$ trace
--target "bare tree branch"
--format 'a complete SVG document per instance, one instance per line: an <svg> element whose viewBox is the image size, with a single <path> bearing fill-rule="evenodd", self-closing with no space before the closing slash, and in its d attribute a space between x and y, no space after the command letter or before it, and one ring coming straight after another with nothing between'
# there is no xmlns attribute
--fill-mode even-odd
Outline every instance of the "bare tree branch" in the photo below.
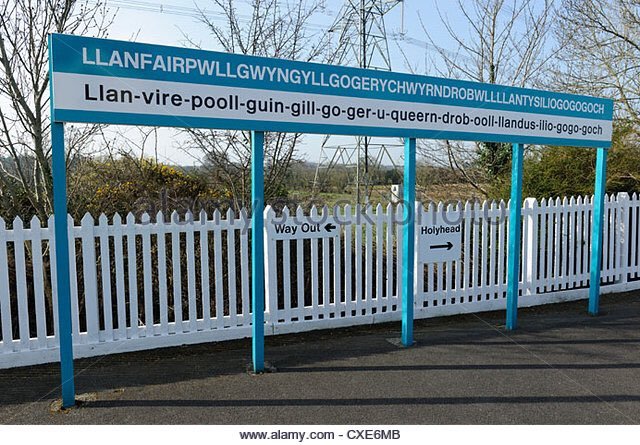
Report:
<svg viewBox="0 0 640 445"><path fill-rule="evenodd" d="M237 13L238 3L231 0L211 0L215 7L224 13L225 21L223 25L213 22L202 9L200 20L210 31L217 46L226 52L230 52L293 60L314 61L326 61L328 57L329 38L327 33L313 30L308 26L311 18L320 8L320 2L282 2L275 0L252 0L250 7L243 3L242 8L251 8L250 19L243 19ZM200 130L183 130L187 140L182 147L186 152L196 151L205 156L204 166L209 169L210 177L225 188L237 209L250 206L250 136L249 132ZM280 196L291 164L296 159L296 146L301 140L301 135L288 133L273 133L265 136L265 195L267 199ZM185 34L186 39L193 45L198 46L194 40Z"/></svg>
<svg viewBox="0 0 640 445"><path fill-rule="evenodd" d="M45 221L52 209L52 186L49 108L49 96L48 36L51 32L103 36L113 17L100 2L82 2L74 0L0 0L0 165L5 175L0 184L0 194L15 200L14 208L8 213L21 214L27 218L34 214ZM83 148L97 127L89 126L69 126L68 137L69 162L73 160L77 151Z"/></svg>

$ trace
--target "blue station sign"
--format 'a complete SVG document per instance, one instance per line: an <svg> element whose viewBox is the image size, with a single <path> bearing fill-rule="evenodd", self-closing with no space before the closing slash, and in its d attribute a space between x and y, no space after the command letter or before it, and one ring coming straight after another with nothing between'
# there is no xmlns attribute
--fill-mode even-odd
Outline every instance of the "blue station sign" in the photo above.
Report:
<svg viewBox="0 0 640 445"><path fill-rule="evenodd" d="M51 60L54 121L163 126L332 134L401 137L597 147L610 147L612 128L613 102L607 99L457 80L199 50L57 34L51 36Z"/></svg>

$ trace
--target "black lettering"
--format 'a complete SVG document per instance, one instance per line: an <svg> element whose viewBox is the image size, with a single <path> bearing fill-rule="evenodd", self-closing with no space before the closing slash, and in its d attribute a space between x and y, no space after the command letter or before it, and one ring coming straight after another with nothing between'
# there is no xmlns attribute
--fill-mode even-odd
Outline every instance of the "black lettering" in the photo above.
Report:
<svg viewBox="0 0 640 445"><path fill-rule="evenodd" d="M155 94L152 92L150 93L144 92L142 94L143 100L145 103L145 104L149 105L152 103Z"/></svg>
<svg viewBox="0 0 640 445"><path fill-rule="evenodd" d="M181 96L178 94L173 94L171 97L171 101L172 105L177 107L181 106L183 101Z"/></svg>
<svg viewBox="0 0 640 445"><path fill-rule="evenodd" d="M97 101L97 97L93 96L90 95L90 91L89 84L85 84L85 100L90 101Z"/></svg>

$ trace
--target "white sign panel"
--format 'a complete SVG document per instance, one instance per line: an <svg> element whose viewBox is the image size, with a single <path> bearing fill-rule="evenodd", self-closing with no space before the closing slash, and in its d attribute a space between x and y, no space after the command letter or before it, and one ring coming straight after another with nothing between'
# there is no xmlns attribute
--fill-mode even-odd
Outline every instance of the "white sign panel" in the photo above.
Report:
<svg viewBox="0 0 640 445"><path fill-rule="evenodd" d="M417 256L419 263L429 263L455 261L461 259L462 227L462 219L456 216L450 220L440 213L427 213L421 224L416 227L416 235L418 239Z"/></svg>
<svg viewBox="0 0 640 445"><path fill-rule="evenodd" d="M607 99L455 80L241 55L57 34L51 37L51 57L53 120L57 122L86 122L116 124L214 128L243 130L422 138L601 147L611 146L613 102Z"/></svg>
<svg viewBox="0 0 640 445"><path fill-rule="evenodd" d="M321 238L338 236L340 232L339 226L333 222L327 221L315 221L308 217L301 218L299 217L291 217L284 220L275 220L267 227L271 237L276 240L316 239Z"/></svg>

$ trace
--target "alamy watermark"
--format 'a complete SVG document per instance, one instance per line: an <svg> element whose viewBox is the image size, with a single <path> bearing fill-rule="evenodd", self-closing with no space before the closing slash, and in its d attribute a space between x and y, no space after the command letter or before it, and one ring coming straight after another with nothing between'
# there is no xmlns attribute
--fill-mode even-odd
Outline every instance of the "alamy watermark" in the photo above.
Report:
<svg viewBox="0 0 640 445"><path fill-rule="evenodd" d="M485 205L477 199L463 202L455 200L439 201L423 201L415 206L409 205L401 199L388 208L390 215L385 212L384 222L402 226L410 222L415 222L416 226L433 225L437 224L458 225L464 222L465 218L470 218L469 224L500 225L508 218L508 209L503 200L492 206ZM246 218L240 218L237 201L230 199L195 199L183 198L169 202L166 192L161 192L158 199L144 197L135 201L133 213L139 224L158 224L157 216L161 214L164 222L179 225L193 225L204 224L212 218L214 213L218 210L221 219L225 219L228 209L233 209L235 221L242 233L246 233L251 227L252 209L256 207L256 203L247 209ZM377 205L369 204L355 205L349 200L337 200L329 207L321 201L312 199L300 200L283 197L269 200L266 204L271 208L273 217L264 221L268 223L298 225L311 222L318 224L332 223L338 225L375 225L377 221Z"/></svg>

